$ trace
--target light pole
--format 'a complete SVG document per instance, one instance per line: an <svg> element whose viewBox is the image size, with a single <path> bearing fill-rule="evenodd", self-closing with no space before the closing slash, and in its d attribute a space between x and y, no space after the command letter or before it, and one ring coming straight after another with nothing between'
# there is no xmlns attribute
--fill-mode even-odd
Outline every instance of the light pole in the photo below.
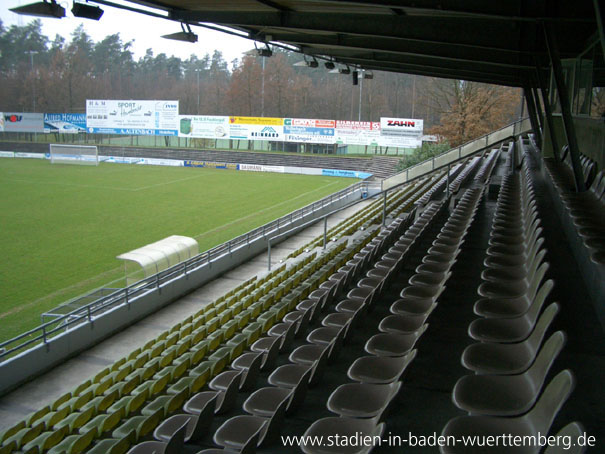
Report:
<svg viewBox="0 0 605 454"><path fill-rule="evenodd" d="M358 121L361 122L361 107L362 103L363 83L365 70L360 68L359 73L359 84L360 88L359 92L359 96L358 117Z"/></svg>
<svg viewBox="0 0 605 454"><path fill-rule="evenodd" d="M36 51L27 51L27 52L30 56L31 69L32 79L32 86L33 94L32 98L33 108L33 113L35 113L36 109L36 85L35 83L34 72L33 55L39 53Z"/></svg>
<svg viewBox="0 0 605 454"><path fill-rule="evenodd" d="M261 93L261 117L264 117L265 89L265 56L261 56L262 62L262 72Z"/></svg>
<svg viewBox="0 0 605 454"><path fill-rule="evenodd" d="M200 69L198 68L194 70L197 74L197 113L199 116L200 112Z"/></svg>

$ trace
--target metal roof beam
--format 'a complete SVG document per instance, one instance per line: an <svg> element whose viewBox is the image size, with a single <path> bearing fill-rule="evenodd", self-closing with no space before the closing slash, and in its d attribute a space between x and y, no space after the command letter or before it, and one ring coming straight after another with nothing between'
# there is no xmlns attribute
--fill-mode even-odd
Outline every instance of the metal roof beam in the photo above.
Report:
<svg viewBox="0 0 605 454"><path fill-rule="evenodd" d="M369 69L377 71L382 71L400 73L430 77L435 77L445 79L461 80L460 78L448 73L441 73L433 71L425 71L417 68L397 67L377 65ZM504 86L519 87L520 85L519 81L507 79L506 78L498 79L472 76L462 80L465 80L480 83L492 84Z"/></svg>
<svg viewBox="0 0 605 454"><path fill-rule="evenodd" d="M292 11L291 9L274 1L270 0L255 0L256 2L264 5L274 9L278 11Z"/></svg>
<svg viewBox="0 0 605 454"><path fill-rule="evenodd" d="M379 63L412 64L439 68L456 70L462 67L466 68L471 67L474 71L488 73L517 75L520 70L533 71L535 67L520 65L514 66L494 65L487 62L475 61L471 62L458 59L450 59L434 58L429 56L417 55L407 55L379 52L371 52L354 50L352 51L342 49L310 47L304 47L300 50L307 54L322 55L328 55L337 58L353 58L357 60L370 62L375 61Z"/></svg>
<svg viewBox="0 0 605 454"><path fill-rule="evenodd" d="M482 47L487 48L517 50L519 41L519 27L514 23L503 21L496 23L479 19L440 17L411 17L407 16L354 14L282 12L230 12L174 10L170 12L170 17L175 20L199 22L210 22L224 25L265 28L270 27L371 36L414 39Z"/></svg>
<svg viewBox="0 0 605 454"><path fill-rule="evenodd" d="M407 64L400 64L385 62L370 62L362 61L352 58L339 58L335 60L339 63L362 67L366 69L388 71L451 79L455 79L519 87L521 83L520 77L501 74L490 74L469 70L452 70L436 67L428 67L423 65Z"/></svg>
<svg viewBox="0 0 605 454"><path fill-rule="evenodd" d="M535 54L505 49L486 49L475 46L470 46L423 40L403 38L397 38L375 37L370 40L365 37L341 34L324 35L318 34L301 33L279 30L265 30L262 34L271 35L273 40L303 45L347 48L398 53L406 55L425 55L438 58L463 60L461 56L470 61L486 61L494 64L511 65L517 65L520 57L533 58ZM542 57L547 60L547 54L543 53ZM472 53L472 58L468 55Z"/></svg>

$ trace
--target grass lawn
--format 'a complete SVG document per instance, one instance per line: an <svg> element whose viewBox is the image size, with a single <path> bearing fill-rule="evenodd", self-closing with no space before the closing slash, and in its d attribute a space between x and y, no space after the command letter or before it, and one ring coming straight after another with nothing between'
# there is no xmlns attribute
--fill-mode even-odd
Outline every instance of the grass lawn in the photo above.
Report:
<svg viewBox="0 0 605 454"><path fill-rule="evenodd" d="M111 282L116 286L124 285L123 263L114 257L120 254L174 234L194 237L203 251L354 183L351 179L194 168L102 164L98 166L53 165L42 159L0 159L0 247L3 259L0 265L0 340L5 340L40 324L40 314L71 298Z"/></svg>

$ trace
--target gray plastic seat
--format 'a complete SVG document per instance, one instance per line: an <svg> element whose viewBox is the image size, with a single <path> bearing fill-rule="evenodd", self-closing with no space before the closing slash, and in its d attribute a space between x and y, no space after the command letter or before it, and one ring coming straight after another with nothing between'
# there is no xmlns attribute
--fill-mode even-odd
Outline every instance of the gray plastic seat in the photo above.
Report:
<svg viewBox="0 0 605 454"><path fill-rule="evenodd" d="M178 414L170 416L157 427L154 432L154 438L160 441L168 442L179 429L185 425L186 430L184 436L184 442L197 441L206 435L213 420L214 412L214 405L207 405L205 409L201 411L199 415L185 414Z"/></svg>
<svg viewBox="0 0 605 454"><path fill-rule="evenodd" d="M167 442L157 441L146 441L132 447L128 452L128 454L180 454L184 444L184 439L187 425L187 421L174 432Z"/></svg>
<svg viewBox="0 0 605 454"><path fill-rule="evenodd" d="M495 437L505 434L515 437L535 437L539 434L547 435L554 419L572 391L575 383L572 373L568 370L563 370L547 386L534 407L526 414L516 417L478 416L464 416L455 418L449 421L443 429L442 436L447 437L451 436L459 439L464 436ZM504 444L489 447L489 453L537 453L543 448L538 444L534 445L530 443L523 446L512 448ZM486 453L486 446L465 446L461 444L440 447L440 451L445 454L456 453Z"/></svg>
<svg viewBox="0 0 605 454"><path fill-rule="evenodd" d="M408 298L431 299L434 301L438 298L445 289L445 285L436 285L430 286L424 285L420 286L414 285L409 285L402 290L400 294L401 298Z"/></svg>
<svg viewBox="0 0 605 454"><path fill-rule="evenodd" d="M471 414L476 414L498 416L515 416L525 413L532 407L540 392L547 374L564 345L566 339L564 333L560 331L552 336L542 347L531 367L523 373L518 375L471 375L462 377L456 384L452 394L455 405Z"/></svg>
<svg viewBox="0 0 605 454"><path fill-rule="evenodd" d="M527 255L527 253L532 247L540 236L542 229L540 228L533 232L532 236L524 241L521 241L515 244L489 246L486 251L487 257L500 257L504 259L512 256Z"/></svg>
<svg viewBox="0 0 605 454"><path fill-rule="evenodd" d="M430 287L437 286L443 286L448 279L451 275L451 272L447 272L439 273L420 272L413 275L409 280L409 284L415 286L426 286Z"/></svg>
<svg viewBox="0 0 605 454"><path fill-rule="evenodd" d="M273 367L279 354L281 343L281 337L276 337L268 336L264 338L262 337L255 342L262 341L257 344L257 351L246 352L234 359L231 365L232 369L243 370L248 369L254 361L256 356L260 354L262 356L261 371L269 370ZM267 339L268 340L260 341L263 339Z"/></svg>
<svg viewBox="0 0 605 454"><path fill-rule="evenodd" d="M294 337L298 337L306 332L310 320L313 315L315 306L304 311L292 311L286 314L283 319L283 322L272 326L268 333L269 335L273 336L286 335L286 333L290 328L290 324L294 324Z"/></svg>
<svg viewBox="0 0 605 454"><path fill-rule="evenodd" d="M389 309L392 314L399 315L420 315L429 314L433 311L437 304L432 298L402 298L397 300L391 305Z"/></svg>
<svg viewBox="0 0 605 454"><path fill-rule="evenodd" d="M519 226L519 228L500 229L496 228L492 229L488 243L489 246L515 244L524 241L531 236L536 229L539 228L540 222L536 215L532 215L533 219L530 217L524 224Z"/></svg>
<svg viewBox="0 0 605 454"><path fill-rule="evenodd" d="M484 282L478 287L477 292L481 297L496 299L518 298L524 296L534 284L534 278L538 275L544 276L550 265L548 262L544 262L538 267L538 263L534 263L532 268L528 272L527 276L517 280L505 282Z"/></svg>
<svg viewBox="0 0 605 454"><path fill-rule="evenodd" d="M426 272L433 273L443 273L449 271L453 265L457 261L455 260L451 262L439 263L423 263L417 267L416 266L415 273L422 273Z"/></svg>
<svg viewBox="0 0 605 454"><path fill-rule="evenodd" d="M533 331L527 339L522 342L505 344L499 343L477 343L469 345L463 352L461 359L462 364L464 367L477 373L492 374L518 374L523 372L528 369L533 362L542 342L546 332L555 315L552 311L540 317Z"/></svg>
<svg viewBox="0 0 605 454"><path fill-rule="evenodd" d="M286 412L290 413L294 411L301 405L305 398L311 376L313 372L313 368L308 368L308 370L300 376L299 381L291 388L287 388L272 386L258 389L247 398L243 405L243 409L250 414L263 417L270 417L277 409L284 399L288 400Z"/></svg>
<svg viewBox="0 0 605 454"><path fill-rule="evenodd" d="M216 431L213 438L216 444L230 450L241 451L249 442L254 437L258 437L257 446L274 441L278 438L288 401L285 397L284 399L270 418L264 418L252 415L241 415L232 417L223 423Z"/></svg>
<svg viewBox="0 0 605 454"><path fill-rule="evenodd" d="M331 394L328 400L327 405L328 410L340 416L358 418L364 418L381 417L391 402L395 398L401 387L401 381L385 384L351 383L341 385Z"/></svg>
<svg viewBox="0 0 605 454"><path fill-rule="evenodd" d="M261 353L267 352L273 346L273 342L272 338L279 338L279 350L282 351L288 350L293 341L296 331L296 325L289 323L284 332L280 333L279 327L271 335L268 331L269 336L259 338L250 346L250 350L254 352Z"/></svg>
<svg viewBox="0 0 605 454"><path fill-rule="evenodd" d="M422 263L447 263L445 264L453 263L457 257L458 253L441 253L439 254L428 254L423 257Z"/></svg>
<svg viewBox="0 0 605 454"><path fill-rule="evenodd" d="M512 318L482 318L474 320L468 327L468 335L475 340L482 342L497 342L504 343L519 342L525 339L530 335L534 328L544 302L544 298L539 294L534 300L529 310L524 314L520 316ZM544 314L549 317L552 310L552 317L558 312L559 308L556 303L553 303L545 309Z"/></svg>
<svg viewBox="0 0 605 454"><path fill-rule="evenodd" d="M493 268L487 268L482 272L481 277L484 281L505 283L521 279L527 276L529 272L529 268L535 263L541 264L546 253L546 249L541 249L532 259L528 257L528 261L522 265L516 266Z"/></svg>
<svg viewBox="0 0 605 454"><path fill-rule="evenodd" d="M544 238L540 237L526 250L522 253L518 254L502 254L486 257L483 262L485 267L494 268L516 266L522 266L541 248L544 242Z"/></svg>
<svg viewBox="0 0 605 454"><path fill-rule="evenodd" d="M184 411L191 414L199 415L206 411L207 406L214 402L215 406L214 414L220 414L228 411L234 406L239 388L240 380L239 376L231 376L232 380L228 387L223 391L203 391L196 394L187 401L183 407Z"/></svg>
<svg viewBox="0 0 605 454"><path fill-rule="evenodd" d="M377 290L376 288L362 287L357 287L347 292L347 299L355 301L357 300L362 304L369 306L371 305L375 294L376 294Z"/></svg>
<svg viewBox="0 0 605 454"><path fill-rule="evenodd" d="M473 307L474 314L487 318L497 318L516 317L523 314L528 311L532 303L537 296L540 284L546 272L546 268L541 268L535 275L530 286L525 294L521 296L513 298L482 298L476 301Z"/></svg>
<svg viewBox="0 0 605 454"><path fill-rule="evenodd" d="M414 332L421 328L430 314L430 312L422 314L389 315L385 317L380 321L378 329L384 333L397 333L402 334ZM436 307L435 303L432 307Z"/></svg>
<svg viewBox="0 0 605 454"><path fill-rule="evenodd" d="M268 383L274 386L285 388L294 388L309 369L312 369L311 375L309 379L309 387L318 383L325 369L331 349L331 346L320 347L315 345L314 347L323 348L321 354L315 362L311 365L305 364L285 364L275 369L268 377Z"/></svg>
<svg viewBox="0 0 605 454"><path fill-rule="evenodd" d="M339 417L328 417L315 421L306 431L304 436L309 437L317 437L321 436L326 437L337 434L343 437L367 436L374 437L381 437L385 428L385 423L378 424L376 418L363 419ZM312 446L309 442L300 447L305 454L366 454L372 451L373 446L367 446L362 443L358 445L353 443L347 446L338 446L335 444L331 446Z"/></svg>
<svg viewBox="0 0 605 454"><path fill-rule="evenodd" d="M262 361L262 357L258 354L252 361L247 369L243 370L239 370L235 369L231 370L227 370L222 372L211 380L209 384L210 389L217 391L226 391L233 379L234 374L235 375L239 376L240 380L239 385L239 390L244 391L251 390L256 384L260 371Z"/></svg>
<svg viewBox="0 0 605 454"><path fill-rule="evenodd" d="M424 324L421 328L411 333L402 334L382 333L372 336L366 343L364 348L367 353L377 356L403 356L410 352L414 347L419 337L426 331L428 324Z"/></svg>
<svg viewBox="0 0 605 454"><path fill-rule="evenodd" d="M387 357L365 356L358 358L352 363L347 372L348 377L354 381L362 383L373 383L382 384L391 383L399 380L415 357L418 351L414 349L406 355L399 357Z"/></svg>

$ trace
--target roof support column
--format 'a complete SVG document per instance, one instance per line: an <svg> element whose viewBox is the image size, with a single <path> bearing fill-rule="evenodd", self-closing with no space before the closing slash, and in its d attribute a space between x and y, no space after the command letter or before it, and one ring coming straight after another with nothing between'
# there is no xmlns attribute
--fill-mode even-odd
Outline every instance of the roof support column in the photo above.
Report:
<svg viewBox="0 0 605 454"><path fill-rule="evenodd" d="M544 112L540 101L538 89L537 87L532 87L531 90L535 105L536 109L537 118L539 122L542 136L542 140L544 135L545 127L545 123Z"/></svg>
<svg viewBox="0 0 605 454"><path fill-rule="evenodd" d="M570 153L575 183L576 192L582 192L586 190L583 177L580 161L579 148L571 111L571 107L567 87L566 87L556 38L552 24L544 24L544 28L547 45L560 102L565 133Z"/></svg>
<svg viewBox="0 0 605 454"><path fill-rule="evenodd" d="M536 106L534 100L532 89L527 84L523 89L526 103L528 110L529 115L532 128L536 137L536 141L541 149L542 143L542 137L541 133L540 124L538 120L536 110Z"/></svg>
<svg viewBox="0 0 605 454"><path fill-rule="evenodd" d="M594 5L598 31L603 54L605 57L605 29L604 31L605 23L604 25L605 19L603 16L603 11L599 3L599 0L593 0Z"/></svg>
<svg viewBox="0 0 605 454"><path fill-rule="evenodd" d="M557 161L560 159L559 154L560 150L555 132L555 128L552 114L552 110L548 93L546 89L546 85L539 65L536 61L536 77L538 84L542 97L547 125L548 125L549 135L552 143L554 156Z"/></svg>

